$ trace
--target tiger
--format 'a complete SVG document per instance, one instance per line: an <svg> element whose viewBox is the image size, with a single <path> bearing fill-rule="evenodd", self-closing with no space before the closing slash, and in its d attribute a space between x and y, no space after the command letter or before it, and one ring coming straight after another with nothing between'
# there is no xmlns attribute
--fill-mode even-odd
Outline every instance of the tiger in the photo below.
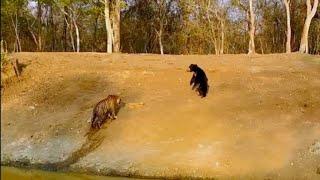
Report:
<svg viewBox="0 0 320 180"><path fill-rule="evenodd" d="M91 127L95 129L99 128L100 129L102 125L106 120L110 119L112 120L117 119L117 114L120 108L121 102L122 101L120 97L116 95L109 95L108 97L102 100L95 105L93 111L91 121Z"/></svg>

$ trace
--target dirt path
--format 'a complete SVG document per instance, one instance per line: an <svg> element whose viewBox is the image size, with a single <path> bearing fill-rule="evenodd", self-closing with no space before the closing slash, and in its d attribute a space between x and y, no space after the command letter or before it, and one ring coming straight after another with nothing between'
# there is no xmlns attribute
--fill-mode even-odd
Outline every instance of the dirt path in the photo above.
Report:
<svg viewBox="0 0 320 180"><path fill-rule="evenodd" d="M13 55L26 65L20 83L10 83L2 95L1 120L1 164L28 165L51 169L46 165L64 162L64 169L73 171L90 172L98 174L151 177L216 177L220 178L241 177L245 179L249 177L270 178L299 178L316 179L320 177L320 145L320 57L295 54L259 55L250 57L246 55L200 56L129 55L125 54L111 55L95 53L22 53ZM119 94L128 105L119 111L118 119L104 126L90 142L84 135L88 132L90 118L93 105L109 94ZM191 74L185 70L192 63L196 63L206 71L210 85L209 95L203 99L199 98L189 85Z"/></svg>

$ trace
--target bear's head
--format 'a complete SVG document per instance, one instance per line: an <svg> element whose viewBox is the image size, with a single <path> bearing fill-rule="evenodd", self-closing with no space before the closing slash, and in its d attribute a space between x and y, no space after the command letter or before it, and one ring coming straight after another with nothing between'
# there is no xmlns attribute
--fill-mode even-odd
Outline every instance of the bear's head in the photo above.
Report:
<svg viewBox="0 0 320 180"><path fill-rule="evenodd" d="M196 71L198 68L197 64L190 64L189 69L186 71L191 72L196 72Z"/></svg>

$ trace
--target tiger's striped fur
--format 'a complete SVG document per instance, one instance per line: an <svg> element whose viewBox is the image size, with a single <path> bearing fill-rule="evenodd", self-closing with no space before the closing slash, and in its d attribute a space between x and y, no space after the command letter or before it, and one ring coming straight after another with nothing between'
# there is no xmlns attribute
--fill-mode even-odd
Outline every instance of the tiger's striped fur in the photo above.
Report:
<svg viewBox="0 0 320 180"><path fill-rule="evenodd" d="M115 95L109 95L108 97L102 100L96 104L93 110L93 113L91 121L91 127L94 128L98 128L100 129L102 125L106 120L111 119L116 119L117 117L116 115L120 109L121 99L119 96Z"/></svg>

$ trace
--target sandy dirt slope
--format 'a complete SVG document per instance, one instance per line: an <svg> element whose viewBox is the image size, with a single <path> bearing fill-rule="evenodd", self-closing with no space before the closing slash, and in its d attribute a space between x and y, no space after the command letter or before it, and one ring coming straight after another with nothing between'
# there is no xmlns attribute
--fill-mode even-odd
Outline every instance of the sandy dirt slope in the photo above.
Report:
<svg viewBox="0 0 320 180"><path fill-rule="evenodd" d="M288 55L282 54L249 56L244 55L202 56L136 55L120 54L112 55L93 53L19 53L11 56L18 58L25 65L20 82L13 81L6 86L1 97L1 160L2 164L33 166L46 169L79 171L108 175L155 177L209 177L226 178L235 177L281 178L316 179L320 178L320 57L295 54ZM83 136L88 132L93 105L109 94L119 94L127 104L120 110L117 120L105 124L101 130L92 135ZM186 70L190 63L196 63L205 70L209 80L210 88L208 96L202 99L188 86L191 76Z"/></svg>

